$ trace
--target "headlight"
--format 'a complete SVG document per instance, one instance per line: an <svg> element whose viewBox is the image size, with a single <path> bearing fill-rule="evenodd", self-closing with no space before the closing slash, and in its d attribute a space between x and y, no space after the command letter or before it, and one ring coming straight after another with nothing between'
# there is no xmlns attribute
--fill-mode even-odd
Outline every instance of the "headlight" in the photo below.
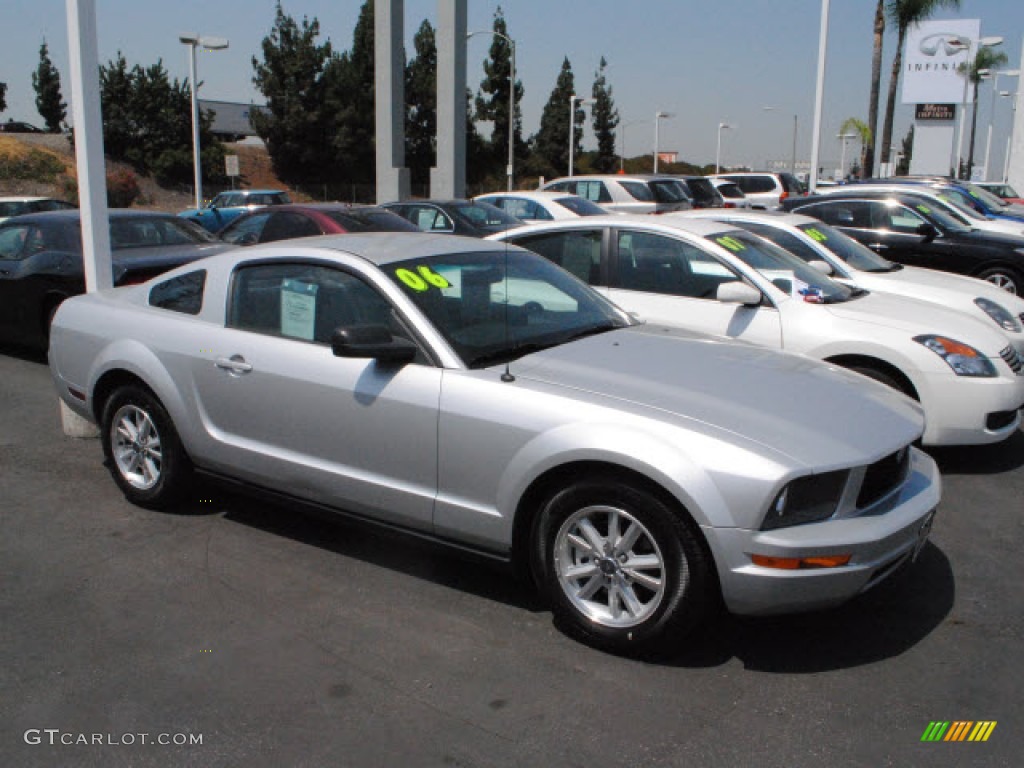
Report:
<svg viewBox="0 0 1024 768"><path fill-rule="evenodd" d="M957 376L978 377L997 377L997 371L992 362L976 349L970 346L945 337L934 335L915 336L914 340L939 355L952 369Z"/></svg>
<svg viewBox="0 0 1024 768"><path fill-rule="evenodd" d="M985 298L979 297L974 300L975 304L1003 329L1012 332L1021 332L1021 324L1009 311L997 303Z"/></svg>
<svg viewBox="0 0 1024 768"><path fill-rule="evenodd" d="M772 530L784 527L821 521L830 518L836 511L847 481L848 471L842 470L798 478L787 485L777 496L769 509L761 526L761 530Z"/></svg>

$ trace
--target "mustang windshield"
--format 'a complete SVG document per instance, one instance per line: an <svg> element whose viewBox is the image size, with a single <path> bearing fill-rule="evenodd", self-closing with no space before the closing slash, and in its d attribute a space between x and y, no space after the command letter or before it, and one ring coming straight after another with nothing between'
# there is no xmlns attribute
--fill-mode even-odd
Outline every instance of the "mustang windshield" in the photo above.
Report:
<svg viewBox="0 0 1024 768"><path fill-rule="evenodd" d="M479 368L512 360L523 355L588 335L631 325L630 317L586 285L541 257L517 250L510 250L506 253L465 253L442 255L387 264L382 267L386 275L408 295L470 368Z"/></svg>
<svg viewBox="0 0 1024 768"><path fill-rule="evenodd" d="M795 298L811 303L840 303L864 292L852 289L832 280L796 256L770 242L747 231L737 229L706 236L706 239L724 248L768 279L779 289Z"/></svg>
<svg viewBox="0 0 1024 768"><path fill-rule="evenodd" d="M883 258L870 249L841 232L822 222L805 223L797 227L856 270L876 273L898 271L903 265L896 264Z"/></svg>

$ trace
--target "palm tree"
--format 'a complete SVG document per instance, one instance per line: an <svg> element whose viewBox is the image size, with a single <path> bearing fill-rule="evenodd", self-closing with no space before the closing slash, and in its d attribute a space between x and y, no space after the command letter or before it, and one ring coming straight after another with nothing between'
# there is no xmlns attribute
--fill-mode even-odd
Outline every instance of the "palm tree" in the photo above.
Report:
<svg viewBox="0 0 1024 768"><path fill-rule="evenodd" d="M961 0L886 0L886 13L890 21L896 26L898 37L897 46L893 61L889 84L885 116L883 124L881 156L883 162L887 161L891 148L896 92L902 65L902 52L909 27L927 19L940 8L945 7L959 9Z"/></svg>
<svg viewBox="0 0 1024 768"><path fill-rule="evenodd" d="M863 150L873 143L873 133L869 125L858 119L853 117L848 117L842 124L839 132L840 136L850 133L857 136L861 143ZM862 173L865 173L862 169Z"/></svg>
<svg viewBox="0 0 1024 768"><path fill-rule="evenodd" d="M885 9L885 0L877 0L874 22L874 34L872 62L871 84L867 126L872 136L877 135L878 113L880 93L881 67L883 48L883 40L886 22ZM867 178L872 175L874 163L874 142L873 138L862 145L861 170L861 178ZM841 133L846 132L844 127Z"/></svg>
<svg viewBox="0 0 1024 768"><path fill-rule="evenodd" d="M976 125L978 110L978 97L979 85L984 76L994 72L1008 61L1007 55L1001 51L996 51L991 48L982 46L978 49L967 73L967 62L960 65L959 72L964 76L969 77L969 82L973 83L973 106L968 159L965 179L971 179L974 156Z"/></svg>

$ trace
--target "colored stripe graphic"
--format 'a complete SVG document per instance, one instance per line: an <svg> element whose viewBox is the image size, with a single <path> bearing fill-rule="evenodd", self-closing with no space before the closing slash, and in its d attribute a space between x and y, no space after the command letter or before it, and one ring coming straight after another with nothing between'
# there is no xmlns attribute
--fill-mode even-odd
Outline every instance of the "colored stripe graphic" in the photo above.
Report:
<svg viewBox="0 0 1024 768"><path fill-rule="evenodd" d="M992 732L997 724L996 721L980 721L971 733L968 739L970 741L987 741Z"/></svg>
<svg viewBox="0 0 1024 768"><path fill-rule="evenodd" d="M966 737L968 729L974 723L970 721L954 721L949 731L944 740L945 741L961 741Z"/></svg>
<svg viewBox="0 0 1024 768"><path fill-rule="evenodd" d="M995 728L997 721L930 721L921 737L921 742L961 742L966 741L983 742L988 740Z"/></svg>

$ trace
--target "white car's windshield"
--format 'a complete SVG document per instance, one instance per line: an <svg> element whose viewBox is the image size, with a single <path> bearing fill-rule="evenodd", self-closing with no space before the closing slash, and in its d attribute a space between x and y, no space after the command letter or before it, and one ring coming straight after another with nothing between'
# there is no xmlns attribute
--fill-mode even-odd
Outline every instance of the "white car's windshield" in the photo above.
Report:
<svg viewBox="0 0 1024 768"><path fill-rule="evenodd" d="M794 255L774 244L749 232L737 229L708 235L706 239L724 248L772 282L774 286L793 297L811 303L840 303L863 293L860 289L852 289L832 280Z"/></svg>
<svg viewBox="0 0 1024 768"><path fill-rule="evenodd" d="M799 229L833 253L856 270L870 272L891 272L901 269L902 265L891 262L883 258L870 249L850 237L822 222L816 222L798 225Z"/></svg>
<svg viewBox="0 0 1024 768"><path fill-rule="evenodd" d="M465 253L435 256L383 265L382 269L416 304L469 367L478 368L513 360L523 355L588 335L627 326L632 322L626 314L570 274L537 255L516 250L505 253Z"/></svg>

